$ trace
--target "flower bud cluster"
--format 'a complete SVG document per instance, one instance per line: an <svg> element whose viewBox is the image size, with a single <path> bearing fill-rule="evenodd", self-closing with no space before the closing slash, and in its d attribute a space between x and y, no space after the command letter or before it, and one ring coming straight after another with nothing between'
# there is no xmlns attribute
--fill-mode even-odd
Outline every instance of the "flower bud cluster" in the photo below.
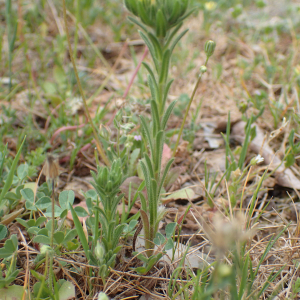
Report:
<svg viewBox="0 0 300 300"><path fill-rule="evenodd" d="M96 183L97 187L98 190L99 188L99 192L103 193L103 195L108 195L108 194L112 195L116 194L119 190L119 187L122 182L121 162L120 159L114 161L112 165L110 170L106 167L104 167L98 168L98 172L97 176L94 172L92 174Z"/></svg>
<svg viewBox="0 0 300 300"><path fill-rule="evenodd" d="M177 25L185 19L189 15L187 11L189 3L189 0L124 0L125 5L128 10L140 19L142 23L154 29L157 37L165 37L169 29Z"/></svg>

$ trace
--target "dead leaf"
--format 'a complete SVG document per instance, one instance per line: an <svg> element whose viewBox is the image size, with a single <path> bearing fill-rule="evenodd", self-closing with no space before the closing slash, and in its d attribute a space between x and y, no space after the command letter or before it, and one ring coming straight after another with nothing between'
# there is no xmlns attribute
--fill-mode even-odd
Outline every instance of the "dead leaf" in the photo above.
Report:
<svg viewBox="0 0 300 300"><path fill-rule="evenodd" d="M175 158L175 163L178 164L184 162L188 165L189 163L190 165L191 158L190 154L187 148L189 144L187 141L183 141L178 147L176 151Z"/></svg>
<svg viewBox="0 0 300 300"><path fill-rule="evenodd" d="M193 190L189 188L185 188L174 192L166 197L162 199L163 204L169 203L171 201L181 199L192 200L195 194Z"/></svg>
<svg viewBox="0 0 300 300"><path fill-rule="evenodd" d="M166 191L168 191L176 181L180 175L180 174L184 172L185 168L183 167L173 167L175 168L171 168L167 175L164 184L164 188L165 186Z"/></svg>

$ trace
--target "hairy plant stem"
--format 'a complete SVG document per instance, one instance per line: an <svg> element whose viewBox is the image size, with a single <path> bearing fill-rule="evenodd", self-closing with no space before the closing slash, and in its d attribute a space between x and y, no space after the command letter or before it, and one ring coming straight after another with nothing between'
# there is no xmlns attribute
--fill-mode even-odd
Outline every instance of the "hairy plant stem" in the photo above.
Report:
<svg viewBox="0 0 300 300"><path fill-rule="evenodd" d="M201 72L199 75L193 91L184 116L180 129L178 136L173 152L173 157L175 156L179 143L183 130L186 120L189 110L194 98L199 85L203 74L205 73L201 71ZM204 65L206 68L209 57L207 57L207 58Z"/></svg>
<svg viewBox="0 0 300 300"><path fill-rule="evenodd" d="M87 103L80 80L78 74L77 68L75 62L72 51L71 41L70 40L70 36L67 24L67 20L66 5L65 0L62 1L63 5L63 16L65 25L65 29L67 38L68 45L70 58L72 63L78 86L78 88L82 98L86 114L91 127L93 132L96 143L97 149L101 157L106 165L109 167L110 163L103 149L95 127L92 119L89 112Z"/></svg>
<svg viewBox="0 0 300 300"><path fill-rule="evenodd" d="M53 247L54 234L55 228L55 180L53 177L52 182L52 202L51 200L52 208L52 219L51 230L50 245L52 249Z"/></svg>

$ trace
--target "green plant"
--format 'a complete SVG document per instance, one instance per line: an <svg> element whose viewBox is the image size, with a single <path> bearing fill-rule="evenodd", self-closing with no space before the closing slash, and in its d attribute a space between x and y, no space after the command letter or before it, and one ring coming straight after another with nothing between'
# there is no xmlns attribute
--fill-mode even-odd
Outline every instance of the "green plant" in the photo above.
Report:
<svg viewBox="0 0 300 300"><path fill-rule="evenodd" d="M296 143L294 142L295 138L295 131L296 130L292 129L289 135L289 146L286 151L287 154L285 163L285 167L287 167L287 168L291 166L295 163L295 158L300 152L300 142Z"/></svg>
<svg viewBox="0 0 300 300"><path fill-rule="evenodd" d="M41 253L46 256L46 261L44 274L41 274L31 269L31 273L37 280L33 287L33 296L35 300L43 299L64 300L71 299L69 298L75 297L75 287L72 283L67 281L68 280L62 279L56 280L51 262L53 263L53 258L54 252L52 248L44 244L41 249Z"/></svg>
<svg viewBox="0 0 300 300"><path fill-rule="evenodd" d="M17 262L18 239L16 235L12 235L9 240L8 238L4 245L5 246L0 249L0 258L5 260L1 261L6 267L5 277L3 277L3 273L0 267L0 289L7 286L14 281L19 273L19 271L16 266Z"/></svg>
<svg viewBox="0 0 300 300"><path fill-rule="evenodd" d="M159 232L157 232L155 237L153 240L153 242L157 249L156 249L150 257L148 253L146 253L146 255L143 253L134 253L137 257L138 258L144 263L143 266L135 268L135 270L139 273L144 275L148 273L161 257L165 254L167 250L171 250L172 248L172 256L174 255L175 251L176 245L173 240L173 235L175 231L177 223L173 222L175 223L171 223L167 224L165 231L166 232L166 236L163 235Z"/></svg>
<svg viewBox="0 0 300 300"><path fill-rule="evenodd" d="M139 194L141 199L142 207L140 211L145 235L145 245L148 257L152 257L154 245L153 242L158 230L158 224L165 214L164 208L159 209L160 199L164 182L173 161L172 158L163 169L161 162L163 147L165 139L165 133L167 122L176 103L172 102L166 109L166 104L169 90L173 81L168 79L169 67L172 53L177 43L188 30L178 33L184 21L193 11L188 9L189 1L155 1L145 0L141 1L129 0L125 0L125 5L130 12L134 14L136 18L129 17L130 20L141 28L140 34L148 48L153 61L153 68L147 63L143 63L149 74L148 81L151 93L151 109L152 121L150 124L144 116L140 116L143 137L149 147L150 155L146 152L140 164L145 180L147 192L146 198L143 193Z"/></svg>
<svg viewBox="0 0 300 300"><path fill-rule="evenodd" d="M109 268L114 266L116 261L116 257L122 246L119 243L120 238L123 234L124 230L128 233L128 228L125 223L121 223L117 211L117 207L124 195L119 193L123 178L120 159L113 162L110 168L106 167L98 167L98 173L92 172L94 182L92 183L95 189L88 191L85 195L87 205L89 213L89 217L86 222L87 226L91 230L92 234L88 240L83 232L83 228L78 218L78 213L70 205L70 208L76 228L86 256L89 262L100 267L99 274L104 282L109 273ZM92 247L89 246L89 241L92 241ZM101 229L99 231L99 225L101 225Z"/></svg>
<svg viewBox="0 0 300 300"><path fill-rule="evenodd" d="M215 230L211 231L208 227L205 226L207 234L215 248L217 255L216 261L207 267L197 271L197 276L188 268L183 266L183 262L187 252L184 255L179 265L172 274L168 287L168 294L171 299L200 300L223 299L227 296L230 299L240 300L245 299L259 299L270 285L279 275L285 266L282 266L279 270L270 272L266 281L258 288L256 285L256 277L263 262L272 248L287 228L287 226L276 235L272 235L263 253L262 254L256 267L253 267L250 253L247 249L247 241L252 235L251 231L243 230L245 224L242 215L235 217L228 222L223 221L221 216L216 217L214 221ZM232 263L228 264L223 261L223 257L232 258ZM184 268L186 280L183 281L182 274Z"/></svg>
<svg viewBox="0 0 300 300"><path fill-rule="evenodd" d="M0 192L0 216L1 218L4 214L5 210L11 205L10 201L6 198L12 195L13 194L9 192L13 184L14 179L14 175L21 153L21 151L25 141L25 137L16 155L8 172L7 173L5 172L7 155L8 154L7 147L7 145L4 151L0 152ZM22 165L24 166L19 169L19 178L24 179L26 175L26 165ZM18 196L17 199L18 201Z"/></svg>

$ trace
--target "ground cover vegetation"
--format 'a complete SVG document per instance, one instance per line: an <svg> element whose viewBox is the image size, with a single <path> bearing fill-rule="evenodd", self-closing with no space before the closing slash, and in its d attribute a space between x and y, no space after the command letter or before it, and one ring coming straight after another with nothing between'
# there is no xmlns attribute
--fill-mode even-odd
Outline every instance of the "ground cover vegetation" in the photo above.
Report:
<svg viewBox="0 0 300 300"><path fill-rule="evenodd" d="M0 299L217 299L298 299L300 291L299 262L300 118L300 30L300 6L298 1L244 0L216 1L194 0L64 0L14 1L1 1L0 77Z"/></svg>

